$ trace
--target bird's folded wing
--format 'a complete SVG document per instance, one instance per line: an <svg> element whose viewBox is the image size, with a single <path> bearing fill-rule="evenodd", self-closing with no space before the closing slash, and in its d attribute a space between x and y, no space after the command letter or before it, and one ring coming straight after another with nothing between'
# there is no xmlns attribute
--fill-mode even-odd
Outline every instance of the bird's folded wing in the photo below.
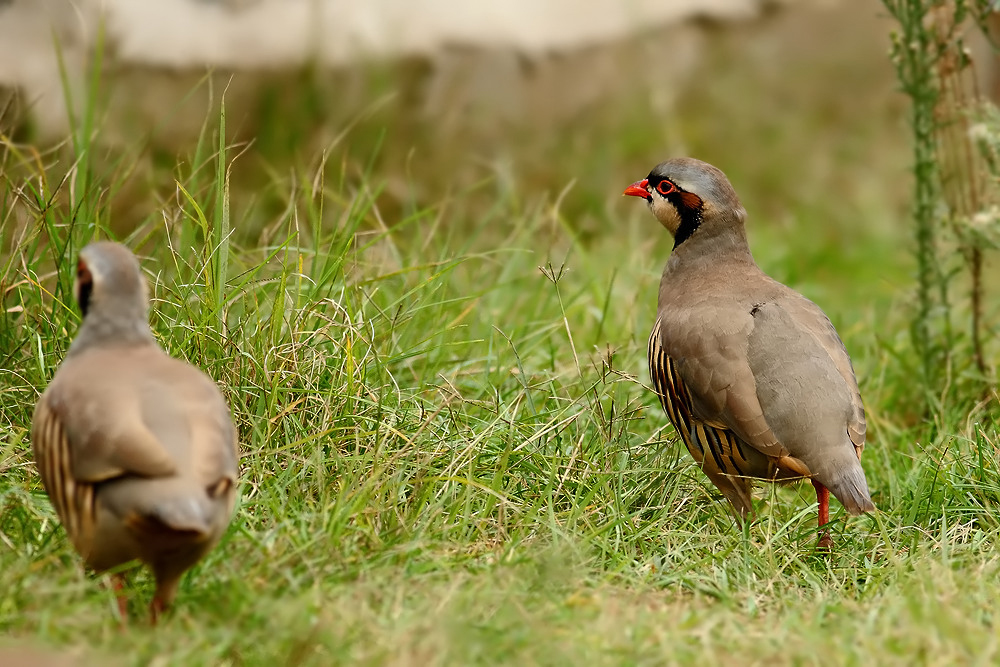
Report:
<svg viewBox="0 0 1000 667"><path fill-rule="evenodd" d="M829 355L835 367L846 383L850 392L852 415L847 425L849 437L860 456L865 443L866 433L866 422L864 408L856 378L849 355L833 324L821 309L811 301L800 295L794 295L798 297L782 301L781 306L798 325L803 330L812 335Z"/></svg>
<svg viewBox="0 0 1000 667"><path fill-rule="evenodd" d="M80 482L97 483L124 475L135 475L145 477L160 477L172 475L177 471L174 460L147 426L143 418L139 395L123 387L109 396L108 386L81 387L78 383L61 382L47 392L45 403L58 421L67 441L71 474Z"/></svg>
<svg viewBox="0 0 1000 667"><path fill-rule="evenodd" d="M217 407L192 424L192 445L193 469L198 476L209 487L209 495L215 497L235 486L238 470L238 447L237 436L227 407L220 395Z"/></svg>
<svg viewBox="0 0 1000 667"><path fill-rule="evenodd" d="M746 443L768 456L783 457L789 454L768 425L757 397L755 381L747 359L747 346L754 319L747 313L729 311L724 318L719 312L705 308L688 311L684 316L661 317L659 342L667 356L673 359L678 373L686 388L692 414L707 425L730 430Z"/></svg>
<svg viewBox="0 0 1000 667"><path fill-rule="evenodd" d="M92 535L94 522L94 485L77 479L72 470L72 459L69 442L61 421L44 396L36 407L31 429L31 437L33 456L44 487L57 513L72 541L79 546Z"/></svg>
<svg viewBox="0 0 1000 667"><path fill-rule="evenodd" d="M96 481L127 474L150 478L172 476L177 470L175 462L156 437L139 418L121 418L103 437L94 439L75 450L73 471L79 479Z"/></svg>

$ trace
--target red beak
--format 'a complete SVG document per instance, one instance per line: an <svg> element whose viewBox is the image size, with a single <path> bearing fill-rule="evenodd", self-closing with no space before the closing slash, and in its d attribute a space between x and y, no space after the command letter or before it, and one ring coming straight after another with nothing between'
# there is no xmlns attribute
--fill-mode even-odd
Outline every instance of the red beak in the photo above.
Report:
<svg viewBox="0 0 1000 667"><path fill-rule="evenodd" d="M623 195L641 197L648 200L652 198L647 190L648 180L644 179L633 183L626 188Z"/></svg>

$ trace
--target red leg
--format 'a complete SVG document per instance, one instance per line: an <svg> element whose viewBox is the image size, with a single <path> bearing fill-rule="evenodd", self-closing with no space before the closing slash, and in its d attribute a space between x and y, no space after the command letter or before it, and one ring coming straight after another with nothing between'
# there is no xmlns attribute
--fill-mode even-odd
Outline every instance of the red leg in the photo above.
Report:
<svg viewBox="0 0 1000 667"><path fill-rule="evenodd" d="M124 591L124 575L120 573L111 575L112 587L116 595L119 617L122 628L126 627L128 618L127 597Z"/></svg>
<svg viewBox="0 0 1000 667"><path fill-rule="evenodd" d="M829 551L832 550L833 542L828 532L823 530L823 526L829 522L829 490L822 484L816 480L812 480L817 495L818 511L818 525L821 530L821 534L818 545L818 548Z"/></svg>
<svg viewBox="0 0 1000 667"><path fill-rule="evenodd" d="M151 624L155 626L161 613L165 610L165 605L159 597L154 597L151 602L150 607Z"/></svg>

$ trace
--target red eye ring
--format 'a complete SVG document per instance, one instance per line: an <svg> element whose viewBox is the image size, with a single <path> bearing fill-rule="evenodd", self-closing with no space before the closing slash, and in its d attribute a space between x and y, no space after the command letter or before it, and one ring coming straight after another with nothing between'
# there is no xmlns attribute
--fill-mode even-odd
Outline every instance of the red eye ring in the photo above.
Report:
<svg viewBox="0 0 1000 667"><path fill-rule="evenodd" d="M660 194L665 196L676 191L676 187L671 181L664 179L656 187L656 189Z"/></svg>

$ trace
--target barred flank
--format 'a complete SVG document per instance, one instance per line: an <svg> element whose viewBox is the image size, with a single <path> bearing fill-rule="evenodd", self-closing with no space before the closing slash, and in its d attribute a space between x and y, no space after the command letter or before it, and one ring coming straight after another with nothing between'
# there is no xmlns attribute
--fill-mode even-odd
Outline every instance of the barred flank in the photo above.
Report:
<svg viewBox="0 0 1000 667"><path fill-rule="evenodd" d="M705 424L693 416L691 399L672 359L664 353L660 340L661 321L657 319L648 342L648 359L651 379L667 416L692 456L701 467L706 467L706 451L711 458L707 466L729 476L743 477L752 476L744 450L744 444L729 430L716 428Z"/></svg>
<svg viewBox="0 0 1000 667"><path fill-rule="evenodd" d="M94 485L76 480L72 473L69 443L60 420L43 399L39 404L32 427L31 438L34 458L45 489L70 539L81 552L86 554L85 544L89 538L96 520L94 501Z"/></svg>

